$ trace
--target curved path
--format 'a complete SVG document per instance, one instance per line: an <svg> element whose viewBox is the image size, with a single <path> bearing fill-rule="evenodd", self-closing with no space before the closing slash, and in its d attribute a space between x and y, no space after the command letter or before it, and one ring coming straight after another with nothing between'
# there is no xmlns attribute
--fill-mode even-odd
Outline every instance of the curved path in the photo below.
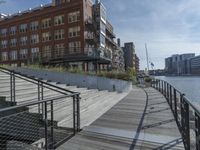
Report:
<svg viewBox="0 0 200 150"><path fill-rule="evenodd" d="M94 123L89 126L84 128L81 132L64 144L57 149L60 150L153 150L163 150L167 149L174 150L183 150L184 148L182 141L182 139L170 108L166 100L159 92L152 88L141 89L141 88L134 87L132 91L123 99L98 119Z"/></svg>

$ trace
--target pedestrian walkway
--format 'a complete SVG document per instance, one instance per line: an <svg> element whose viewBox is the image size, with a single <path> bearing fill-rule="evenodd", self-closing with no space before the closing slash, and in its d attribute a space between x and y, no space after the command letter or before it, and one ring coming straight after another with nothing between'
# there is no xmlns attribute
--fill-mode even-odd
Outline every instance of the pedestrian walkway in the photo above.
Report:
<svg viewBox="0 0 200 150"><path fill-rule="evenodd" d="M159 92L152 88L141 89L141 88L134 87L132 91L122 100L114 106L92 124L85 128L81 132L58 148L57 150L153 150L162 150L166 149L175 150L183 150L184 148L181 136L175 121L174 117L166 100Z"/></svg>

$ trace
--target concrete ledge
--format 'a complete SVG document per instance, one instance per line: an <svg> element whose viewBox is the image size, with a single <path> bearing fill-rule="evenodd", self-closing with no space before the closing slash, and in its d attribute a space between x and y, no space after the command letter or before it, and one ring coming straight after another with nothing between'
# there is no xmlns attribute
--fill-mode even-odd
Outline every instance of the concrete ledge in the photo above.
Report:
<svg viewBox="0 0 200 150"><path fill-rule="evenodd" d="M124 81L122 80L112 79L101 77L85 75L70 73L52 72L54 71L38 70L24 68L18 67L16 68L11 68L14 70L23 74L25 74L29 76L33 76L47 80L51 80L51 81L74 86L83 87L91 89L95 89L112 91L123 92L129 92L132 88L132 82Z"/></svg>

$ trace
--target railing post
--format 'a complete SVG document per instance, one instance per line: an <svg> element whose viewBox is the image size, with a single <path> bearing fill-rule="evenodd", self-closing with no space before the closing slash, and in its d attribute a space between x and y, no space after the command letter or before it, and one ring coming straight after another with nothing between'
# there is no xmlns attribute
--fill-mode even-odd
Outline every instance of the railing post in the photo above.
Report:
<svg viewBox="0 0 200 150"><path fill-rule="evenodd" d="M75 96L73 96L73 131L75 136L76 132L76 129L75 131L76 127L76 115L75 111L76 107L75 109L76 106L75 103L76 99L75 101Z"/></svg>
<svg viewBox="0 0 200 150"><path fill-rule="evenodd" d="M51 148L54 149L54 115L53 117L54 113L54 109L53 111L54 108L53 105L53 101L51 101Z"/></svg>
<svg viewBox="0 0 200 150"><path fill-rule="evenodd" d="M161 88L160 83L160 79L159 81L159 90L161 93L161 89L160 86Z"/></svg>
<svg viewBox="0 0 200 150"><path fill-rule="evenodd" d="M15 78L15 74L13 72L13 102L16 102L16 91Z"/></svg>
<svg viewBox="0 0 200 150"><path fill-rule="evenodd" d="M45 113L44 118L45 116L44 120L45 130L45 150L48 150L48 123L47 110L47 102L45 102L44 105L44 109Z"/></svg>
<svg viewBox="0 0 200 150"><path fill-rule="evenodd" d="M172 86L170 84L169 88L170 92L170 97L169 95L170 99L169 97L170 101L170 106L173 112L172 98Z"/></svg>
<svg viewBox="0 0 200 150"><path fill-rule="evenodd" d="M79 95L75 95L74 97L73 95L73 125L74 135L77 134L75 133L80 131L80 99Z"/></svg>
<svg viewBox="0 0 200 150"><path fill-rule="evenodd" d="M164 90L163 85L163 79L162 81L162 94L164 94L163 90L164 92L163 88Z"/></svg>
<svg viewBox="0 0 200 150"><path fill-rule="evenodd" d="M174 87L174 113L177 124L178 122L178 117L177 106L177 102L176 89Z"/></svg>
<svg viewBox="0 0 200 150"><path fill-rule="evenodd" d="M40 82L38 80L37 84L38 88L38 101L40 101ZM41 111L40 113L41 109L41 104L38 104L38 112L40 115Z"/></svg>
<svg viewBox="0 0 200 150"><path fill-rule="evenodd" d="M167 91L166 98L169 104L169 86L167 82Z"/></svg>
<svg viewBox="0 0 200 150"><path fill-rule="evenodd" d="M196 112L195 114L195 127L196 141L196 150L200 150L200 118L198 114Z"/></svg>
<svg viewBox="0 0 200 150"><path fill-rule="evenodd" d="M77 130L79 133L80 129L80 97L81 96L77 95Z"/></svg>
<svg viewBox="0 0 200 150"><path fill-rule="evenodd" d="M13 101L13 79L12 72L10 72L10 99L12 103Z"/></svg>
<svg viewBox="0 0 200 150"><path fill-rule="evenodd" d="M166 98L166 82L164 80L164 95Z"/></svg>
<svg viewBox="0 0 200 150"><path fill-rule="evenodd" d="M190 150L190 132L189 117L189 104L184 100L184 96L182 93L181 98L181 127L183 139L184 145L186 150Z"/></svg>

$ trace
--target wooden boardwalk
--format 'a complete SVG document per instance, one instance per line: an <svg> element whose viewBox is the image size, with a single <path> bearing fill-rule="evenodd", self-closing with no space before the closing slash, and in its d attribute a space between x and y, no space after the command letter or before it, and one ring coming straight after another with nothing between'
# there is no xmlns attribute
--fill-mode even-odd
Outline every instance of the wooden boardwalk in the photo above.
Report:
<svg viewBox="0 0 200 150"><path fill-rule="evenodd" d="M166 100L159 92L152 88L146 88L145 90L135 87L134 86L132 92L103 115L92 124L85 128L81 132L57 149L58 150L135 150L162 150L166 149L175 150L183 150L184 148L182 141L182 139L175 121L169 106Z"/></svg>

